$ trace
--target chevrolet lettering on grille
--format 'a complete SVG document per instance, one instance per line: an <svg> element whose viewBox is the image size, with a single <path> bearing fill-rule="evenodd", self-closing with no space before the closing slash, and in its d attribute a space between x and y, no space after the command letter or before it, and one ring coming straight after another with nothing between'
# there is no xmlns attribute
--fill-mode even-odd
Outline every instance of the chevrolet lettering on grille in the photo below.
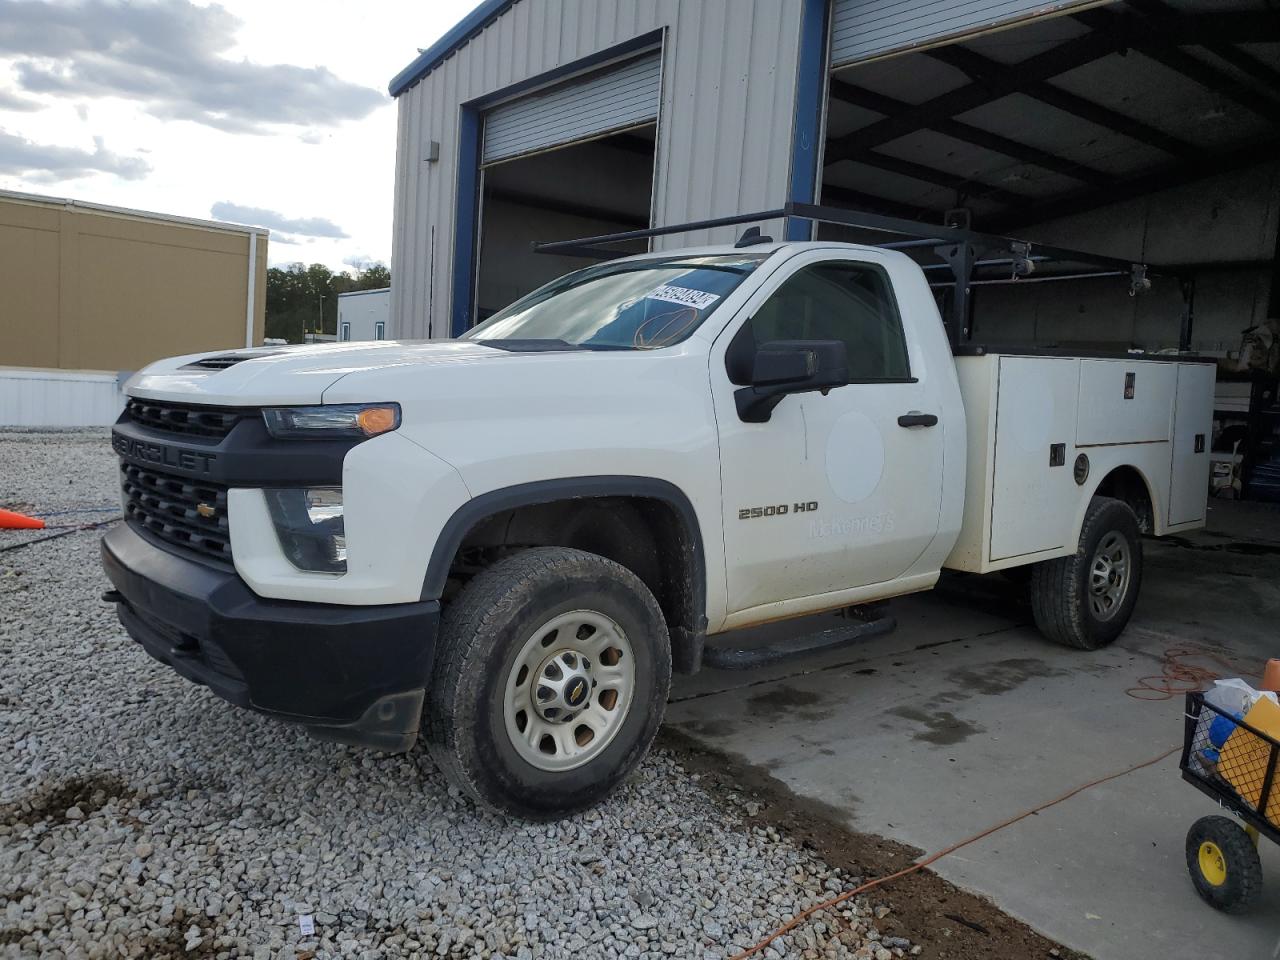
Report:
<svg viewBox="0 0 1280 960"><path fill-rule="evenodd" d="M115 434L113 438L113 447L120 456L137 461L168 466L192 472L209 473L217 457L214 453L177 448Z"/></svg>

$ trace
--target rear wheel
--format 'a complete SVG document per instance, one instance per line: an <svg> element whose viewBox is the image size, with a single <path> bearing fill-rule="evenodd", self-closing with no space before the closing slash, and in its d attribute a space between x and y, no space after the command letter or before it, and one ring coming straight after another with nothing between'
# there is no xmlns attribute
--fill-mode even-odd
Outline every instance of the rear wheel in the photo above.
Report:
<svg viewBox="0 0 1280 960"><path fill-rule="evenodd" d="M669 638L658 604L644 584L629 570L600 556L566 548L536 548L505 558L475 577L446 610L426 718L427 741L433 757L449 779L484 804L527 819L546 819L586 807L602 799L632 772L648 750L664 712L671 671Z"/></svg>
<svg viewBox="0 0 1280 960"><path fill-rule="evenodd" d="M1125 502L1109 498L1093 497L1083 523L1077 551L1070 556L1033 565L1029 590L1035 622L1046 638L1081 649L1097 649L1112 642L1124 630L1135 606L1142 574L1142 546L1137 516Z"/></svg>
<svg viewBox="0 0 1280 960"><path fill-rule="evenodd" d="M1195 822L1189 830L1186 841L1186 861L1197 892L1211 906L1228 913L1242 913L1254 904L1261 893L1262 877L1260 860L1254 843L1244 829L1230 819L1220 816L1207 816Z"/></svg>

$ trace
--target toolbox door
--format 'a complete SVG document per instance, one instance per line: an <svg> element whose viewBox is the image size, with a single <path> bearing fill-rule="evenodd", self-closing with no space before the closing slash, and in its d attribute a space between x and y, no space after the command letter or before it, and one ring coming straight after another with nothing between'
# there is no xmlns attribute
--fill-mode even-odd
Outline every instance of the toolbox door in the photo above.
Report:
<svg viewBox="0 0 1280 960"><path fill-rule="evenodd" d="M1174 415L1174 428L1168 520L1169 525L1205 520L1210 460L1208 449L1212 428L1216 366L1204 363L1177 363L1177 384Z"/></svg>
<svg viewBox="0 0 1280 960"><path fill-rule="evenodd" d="M995 561L1064 547L1074 535L1073 522L1079 495L1072 473L1080 360L1073 358L1006 357L1000 357L996 418L990 560Z"/></svg>

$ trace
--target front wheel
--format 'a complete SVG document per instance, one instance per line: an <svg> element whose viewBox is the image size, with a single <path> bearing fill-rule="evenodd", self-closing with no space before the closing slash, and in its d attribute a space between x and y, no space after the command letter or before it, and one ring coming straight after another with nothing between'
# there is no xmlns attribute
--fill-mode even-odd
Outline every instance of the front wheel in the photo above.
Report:
<svg viewBox="0 0 1280 960"><path fill-rule="evenodd" d="M1140 587L1143 561L1142 544L1137 516L1125 502L1111 498L1093 497L1086 513L1075 554L1033 565L1029 590L1034 618L1039 630L1051 640L1080 649L1093 650L1111 643L1123 630L1132 614Z"/></svg>
<svg viewBox="0 0 1280 960"><path fill-rule="evenodd" d="M451 781L485 805L528 819L549 819L599 802L636 768L655 736L665 708L671 670L670 640L659 606L649 590L631 571L600 556L566 548L535 548L510 556L478 574L446 609L426 716L426 736L433 758Z"/></svg>
<svg viewBox="0 0 1280 960"><path fill-rule="evenodd" d="M1187 865L1197 892L1208 904L1226 913L1242 913L1255 903L1261 892L1262 882L1261 864L1254 842L1244 829L1228 818L1220 816L1206 816L1195 822L1188 832L1185 848Z"/></svg>

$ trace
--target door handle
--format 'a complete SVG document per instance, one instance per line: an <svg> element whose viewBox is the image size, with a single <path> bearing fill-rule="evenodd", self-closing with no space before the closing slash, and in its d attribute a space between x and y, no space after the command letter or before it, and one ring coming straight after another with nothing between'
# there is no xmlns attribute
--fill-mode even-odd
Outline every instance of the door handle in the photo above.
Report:
<svg viewBox="0 0 1280 960"><path fill-rule="evenodd" d="M897 420L898 424L903 427L932 427L938 423L938 417L933 414L927 414L916 411L910 411L909 413L899 416Z"/></svg>

